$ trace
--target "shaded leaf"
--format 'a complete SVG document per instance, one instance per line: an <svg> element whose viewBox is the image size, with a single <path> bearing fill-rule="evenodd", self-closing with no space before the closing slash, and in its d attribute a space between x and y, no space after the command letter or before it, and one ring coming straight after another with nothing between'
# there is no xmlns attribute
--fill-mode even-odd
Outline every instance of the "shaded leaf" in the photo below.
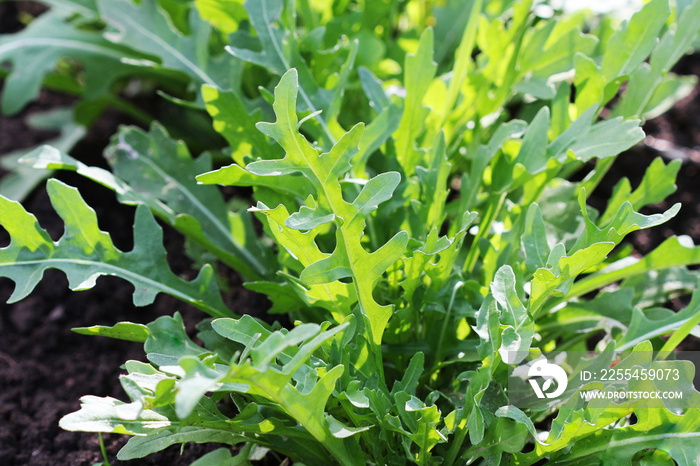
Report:
<svg viewBox="0 0 700 466"><path fill-rule="evenodd" d="M2 97L2 109L5 114L13 114L19 111L38 94L45 76L53 70L60 59L71 58L79 61L85 70L85 98L93 99L108 92L114 81L134 73L137 67L122 60L127 57L136 60L143 59L141 55L103 38L99 32L76 29L53 12L48 12L35 20L26 28L15 34L0 36L0 62L10 62L13 66L13 70L4 82ZM105 74L104 69L109 69L111 73Z"/></svg>

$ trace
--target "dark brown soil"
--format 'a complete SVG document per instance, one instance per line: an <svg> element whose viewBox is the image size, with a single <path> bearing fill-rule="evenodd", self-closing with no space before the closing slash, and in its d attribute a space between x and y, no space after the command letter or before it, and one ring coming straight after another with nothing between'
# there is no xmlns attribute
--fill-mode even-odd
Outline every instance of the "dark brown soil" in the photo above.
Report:
<svg viewBox="0 0 700 466"><path fill-rule="evenodd" d="M92 291L70 292L64 274L50 269L31 296L13 305L5 304L13 289L12 281L0 279L0 465L90 465L101 460L97 434L65 432L58 427L59 418L79 408L79 397L88 394L126 398L118 382L121 365L128 359L145 360L141 344L82 336L71 332L75 326L110 325L125 320L147 324L160 316L181 312L191 333L204 314L162 294L151 307L135 308L131 300L133 287L125 281L111 277L101 277ZM57 172L54 176L79 189L97 213L101 229L110 232L116 246L124 251L132 248L133 208L118 204L112 192L73 173ZM52 106L65 104L70 99L43 91L40 98L18 117L0 117L0 135L13 135L4 151L36 145L52 135L30 130L22 121L28 115ZM105 435L109 460L114 464L174 465L188 464L217 446L188 444L181 455L179 445L145 459L122 463L115 460L116 453L128 438L121 435ZM97 123L86 138L73 151L75 156L89 165L105 166L105 162L101 157L102 150L119 124L132 123L116 113L107 113ZM25 204L54 239L58 239L64 230L62 222L52 209L44 187L37 190ZM268 306L264 299L241 287L237 276L227 273L232 286L223 298L230 307L242 313L258 314ZM179 235L165 226L165 242L168 250L174 252L169 259L173 270L183 277L193 278L194 274L183 252L184 246ZM0 228L0 247L10 242L7 233Z"/></svg>
<svg viewBox="0 0 700 466"><path fill-rule="evenodd" d="M91 291L71 292L62 273L51 269L29 297L16 304L5 304L13 289L12 281L0 278L0 465L67 465L86 466L102 461L97 434L65 432L57 426L62 416L79 409L79 397L89 394L126 399L118 381L121 365L128 359L145 360L141 344L78 335L69 330L75 326L111 325L124 320L147 323L162 315L172 315L176 310L182 313L189 330L203 317L201 312L190 308L167 296L159 296L153 306L134 308L131 299L133 286L114 277L101 277ZM117 203L112 192L72 173L60 172L54 176L78 188L97 213L101 229L110 232L117 247L128 251L132 245L133 209ZM49 132L33 130L26 125L26 117L34 113L71 104L75 98L45 91L20 114L10 118L0 116L0 154L37 145L55 135ZM109 462L113 464L154 465L187 465L219 445L186 444L182 450L177 445L146 459L123 462L116 461L116 454L127 440L127 435L104 435ZM95 124L88 135L72 152L75 156L89 165L106 166L100 154L119 125L135 123L115 112L107 112ZM63 233L63 224L51 207L45 190L42 186L23 204L35 215L55 240ZM18 31L23 25L16 20L16 9L36 16L44 8L35 2L2 2L0 6L0 33ZM265 307L265 303L240 286L233 275L233 287L225 297L226 303L242 312ZM165 227L166 248L177 253L170 260L175 273L191 278L193 273L183 253L183 245L180 236ZM0 227L0 247L10 242L7 233Z"/></svg>
<svg viewBox="0 0 700 466"><path fill-rule="evenodd" d="M118 382L121 365L128 359L145 360L140 344L83 336L70 332L74 326L111 325L122 320L147 323L160 316L182 311L191 328L201 316L200 312L187 307L166 296L160 296L152 306L136 309L131 302L132 285L115 278L102 276L93 290L82 292L70 292L64 274L50 270L30 297L14 305L4 304L13 289L12 281L0 280L0 346L0 465L90 465L101 460L97 434L63 432L57 425L60 417L79 408L79 397L88 394L125 398ZM133 209L116 204L113 193L71 173L57 173L56 177L79 188L97 212L101 228L111 233L117 246L124 250L131 249ZM32 146L51 135L32 132L22 122L24 115L64 102L65 98L44 92L37 103L15 118L0 118L0 135L13 135L4 151ZM76 148L76 156L92 165L103 165L100 154L109 137L124 120L115 114L107 114L96 126L87 139ZM63 224L51 208L45 189L41 188L24 204L56 240L62 234ZM186 445L181 456L177 446L146 460L133 461L128 464L189 464L214 446ZM124 435L105 435L108 456L114 465L116 453L126 440ZM170 250L183 251L178 236L166 229L166 243ZM183 256L173 259L173 267L179 274L190 275L187 260ZM227 301L240 301L241 288L236 288L227 296ZM5 246L9 239L3 230L0 243Z"/></svg>

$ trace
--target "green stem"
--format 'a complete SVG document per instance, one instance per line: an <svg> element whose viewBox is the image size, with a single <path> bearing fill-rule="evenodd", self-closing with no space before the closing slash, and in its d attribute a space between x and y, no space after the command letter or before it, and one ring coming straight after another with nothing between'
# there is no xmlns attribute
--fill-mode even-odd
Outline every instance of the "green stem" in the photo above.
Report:
<svg viewBox="0 0 700 466"><path fill-rule="evenodd" d="M102 433L98 433L99 444L101 453L103 458L103 462L104 466L111 466L111 464L109 461L103 438Z"/></svg>
<svg viewBox="0 0 700 466"><path fill-rule="evenodd" d="M129 102L116 96L111 95L107 98L107 102L116 109L132 118L137 122L146 126L147 126L155 119L149 114L140 109L136 106Z"/></svg>
<svg viewBox="0 0 700 466"><path fill-rule="evenodd" d="M471 273L475 267L479 254L478 244L481 238L485 237L491 229L491 226L501 209L506 197L506 192L499 195L493 195L490 197L486 212L483 220L479 225L478 230L468 254L467 258L463 267L463 271Z"/></svg>
<svg viewBox="0 0 700 466"><path fill-rule="evenodd" d="M465 421L462 427L457 426L458 431L456 432L453 440L452 441L444 462L445 465L451 465L455 464L457 457L467 435L468 429Z"/></svg>
<svg viewBox="0 0 700 466"><path fill-rule="evenodd" d="M304 417L292 406L277 399L276 401L314 437L319 443L323 445L334 458L342 465L348 465L359 464L351 456L344 445L342 439L337 439L332 437L328 440L327 432L320 426L315 423L304 422Z"/></svg>
<svg viewBox="0 0 700 466"><path fill-rule="evenodd" d="M431 373L436 369L437 369L442 359L442 348L445 336L450 319L451 314L457 292L461 289L464 284L464 281L458 281L453 288L451 296L447 310L445 318L443 322L438 341L437 346L434 367L430 372Z"/></svg>
<svg viewBox="0 0 700 466"><path fill-rule="evenodd" d="M478 119L472 133L472 139L467 149L466 156L471 158L471 165L468 172L468 176L462 176L461 179L459 207L458 212L462 213L471 209L476 203L478 192L478 188L471 189L472 185L477 186L481 184L481 178L483 174L481 170L476 170L474 164L481 141L482 129ZM450 227L450 232L453 236L459 228L460 222L453 222ZM453 152L451 149L450 152L456 154L458 149L456 147Z"/></svg>
<svg viewBox="0 0 700 466"><path fill-rule="evenodd" d="M611 158L599 159L596 163L595 170L580 183L580 188L586 188L586 196L589 197L602 180L611 167L615 159L614 157L609 157Z"/></svg>
<svg viewBox="0 0 700 466"><path fill-rule="evenodd" d="M317 418L309 417L304 411L309 409L296 403L289 403L284 396L279 393L268 390L266 386L256 383L255 386L261 390L266 398L275 403L276 403L294 419L315 439L343 466L359 464L357 458L353 458L348 451L343 440L331 436L329 431L325 427Z"/></svg>
<svg viewBox="0 0 700 466"><path fill-rule="evenodd" d="M654 360L665 360L675 349L690 333L696 325L700 324L700 312L697 312L691 317L677 330L673 334L662 347Z"/></svg>
<svg viewBox="0 0 700 466"><path fill-rule="evenodd" d="M563 342L556 347L557 351L563 351L573 346L582 341L587 340L590 336L592 332L588 332L568 339Z"/></svg>

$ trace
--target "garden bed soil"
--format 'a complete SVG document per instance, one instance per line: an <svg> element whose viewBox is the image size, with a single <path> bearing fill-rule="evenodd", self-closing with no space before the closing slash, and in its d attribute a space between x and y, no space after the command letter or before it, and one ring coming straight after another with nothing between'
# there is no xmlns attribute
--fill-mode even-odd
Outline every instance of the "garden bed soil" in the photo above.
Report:
<svg viewBox="0 0 700 466"><path fill-rule="evenodd" d="M12 292L13 283L5 279L0 280L0 434L0 465L90 465L102 461L97 434L65 432L58 427L58 419L79 408L79 397L87 394L126 398L117 381L123 362L129 359L145 360L141 344L78 335L69 330L76 326L111 325L123 320L147 323L160 316L181 312L190 331L202 313L161 294L151 306L135 309L131 301L132 285L111 277L101 277L92 291L70 292L63 273L49 270L35 292L17 304L4 304ZM683 163L678 179L678 192L662 203L649 207L646 213L662 211L677 201L684 204L680 214L662 227L634 234L632 243L637 251L646 253L672 234L687 234L700 244L700 193L697 174L700 164L700 91L696 91L666 115L646 123L647 140L619 157L592 200L594 205L608 196L616 181L626 175L635 186L643 176L645 168L655 157L680 158ZM80 189L97 212L101 228L112 233L116 246L129 251L132 240L133 209L117 204L111 192L72 173L57 173L58 178ZM0 117L0 153L33 146L49 138L51 134L30 129L24 123L27 115L71 102L69 98L44 91L34 104L16 117ZM127 462L115 461L116 454L127 438L121 435L105 435L106 450L111 464L170 465L188 464L217 445L196 445L174 446L146 459ZM120 114L106 113L74 152L79 159L91 165L105 165L99 154L118 124L127 122ZM62 234L63 224L50 207L44 187L36 190L25 203L28 210L36 215L55 240ZM265 300L243 289L239 284L227 292L226 303L238 312L258 314L266 305ZM700 75L700 54L684 58L676 68L682 74ZM193 273L183 253L171 257L174 270L182 276L191 277ZM183 246L178 236L165 228L165 240L169 251L183 251ZM0 247L10 242L3 230L0 235Z"/></svg>
<svg viewBox="0 0 700 466"><path fill-rule="evenodd" d="M88 394L125 399L124 394L117 382L121 365L128 359L145 360L141 344L79 335L70 331L74 326L111 325L124 320L148 324L159 316L181 311L191 334L201 313L168 296L160 295L152 306L136 309L131 302L133 286L115 277L100 277L92 291L70 292L64 273L50 269L33 293L27 298L15 304L5 304L13 289L13 283L6 279L0 280L0 429L0 465L91 465L102 460L97 435L67 432L58 427L58 419L79 408L79 397ZM133 209L117 203L112 192L72 173L59 171L55 176L65 182L80 189L96 212L102 229L110 232L117 247L129 251L133 243ZM3 152L32 146L54 135L29 129L23 122L27 115L67 103L66 98L43 91L40 98L19 116L12 118L0 117L0 132ZM76 157L91 165L105 165L99 154L118 124L127 122L117 114L106 114L75 151ZM35 214L41 225L57 240L63 233L63 223L51 208L46 190L42 185L25 203L27 210ZM217 446L187 444L181 453L177 446L143 460L125 462L137 465L188 464ZM240 286L235 284L225 297L226 304L240 312L258 313L267 306L265 302ZM113 459L128 437L120 435L105 435L106 448L112 465L125 464ZM184 254L175 254L169 258L173 271L186 278L193 278L194 274ZM165 227L165 246L171 251L183 251L184 247L179 236ZM0 247L8 244L9 238L4 229L0 235Z"/></svg>

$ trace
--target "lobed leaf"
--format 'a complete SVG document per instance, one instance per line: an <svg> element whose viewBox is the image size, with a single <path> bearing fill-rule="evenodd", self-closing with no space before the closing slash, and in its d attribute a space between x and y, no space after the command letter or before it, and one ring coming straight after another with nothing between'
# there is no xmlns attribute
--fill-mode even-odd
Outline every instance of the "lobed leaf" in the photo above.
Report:
<svg viewBox="0 0 700 466"><path fill-rule="evenodd" d="M168 265L162 242L162 230L145 207L137 208L134 226L134 248L129 252L122 252L114 246L108 234L99 230L95 213L83 200L76 189L68 186L57 180L49 180L47 187L52 204L65 223L65 233L57 242L53 242L47 233L40 228L34 216L26 212L18 203L0 197L0 224L10 233L11 241L7 247L0 249L0 276L7 277L15 282L15 290L7 302L15 302L27 296L41 279L45 269L52 268L62 270L67 276L71 290L82 290L92 288L100 275L114 275L129 281L135 286L133 301L136 306L151 304L158 293L165 292L214 316L222 316L231 314L222 301L210 266L205 266L195 280L189 282L174 275Z"/></svg>
<svg viewBox="0 0 700 466"><path fill-rule="evenodd" d="M145 436L156 430L169 427L172 423L167 417L152 410L144 409L140 403L125 403L109 397L83 396L81 400L81 409L65 416L59 421L59 427L69 431L80 431L114 433Z"/></svg>
<svg viewBox="0 0 700 466"><path fill-rule="evenodd" d="M500 311L500 320L502 327L500 354L503 361L508 364L517 364L528 354L535 331L533 318L519 299L516 288L516 279L512 268L505 264L496 273L494 280L491 284L491 293Z"/></svg>
<svg viewBox="0 0 700 466"><path fill-rule="evenodd" d="M320 154L297 130L296 101L298 85L296 70L291 70L283 76L275 90L274 110L277 117L275 123L261 123L257 126L262 132L274 139L285 149L285 156L281 159L252 162L245 167L247 171L260 176L276 176L281 174L302 173L314 187L317 196L310 207L323 209L324 221L330 221L330 212L336 219L336 244L334 252L308 265L300 275L301 281L310 286L330 283L346 277L353 277L353 286L363 314L369 319L373 342L378 345L391 313L391 307L378 305L372 294L374 286L386 269L403 255L408 238L406 232L399 232L388 242L372 253L367 253L361 243L361 238L366 221L379 204L389 199L400 181L399 173L389 172L380 174L368 181L351 204L344 200L338 178L351 169L351 159L357 154L357 145L362 132L362 125L357 125L342 137L328 153ZM291 226L289 221L285 220L286 226Z"/></svg>
<svg viewBox="0 0 700 466"><path fill-rule="evenodd" d="M117 454L117 458L121 461L127 461L142 458L176 444L197 443L218 443L233 446L248 441L247 437L222 429L203 428L199 426L187 426L171 430L162 430L154 434L143 437L132 437Z"/></svg>
<svg viewBox="0 0 700 466"><path fill-rule="evenodd" d="M653 251L640 259L630 257L622 259L595 273L579 281L572 288L567 297L580 296L586 293L623 279L656 270L663 270L674 267L696 264L700 263L700 246L694 246L688 237L678 237L672 236L666 240Z"/></svg>
<svg viewBox="0 0 700 466"><path fill-rule="evenodd" d="M577 464L590 458L600 458L620 462L627 461L638 453L647 449L660 450L666 452L681 466L689 466L697 463L700 452L696 441L700 436L697 427L697 423L700 412L696 407L681 415L674 414L662 409L644 409L637 412L638 419L635 424L624 428L608 430L601 429L594 435L575 442L571 450L560 460L562 464Z"/></svg>
<svg viewBox="0 0 700 466"><path fill-rule="evenodd" d="M184 143L172 140L163 127L154 122L149 133L133 127L122 127L106 150L105 156L113 168L113 173L97 167L90 167L54 148L45 146L23 157L22 161L32 165L36 168L72 170L116 192L121 203L132 205L145 205L156 215L212 252L224 262L248 277L260 278L269 274L265 251L259 245L248 213L233 214L229 212L220 193L215 188L197 185L193 175L211 169L211 160L207 154L193 160Z"/></svg>
<svg viewBox="0 0 700 466"><path fill-rule="evenodd" d="M420 161L420 156L415 145L415 140L424 125L425 113L422 106L422 101L435 74L437 67L433 61L433 32L430 28L425 30L421 36L417 52L413 56L407 55L405 62L405 75L404 79L406 91L406 101L404 105L404 111L399 126L394 135L397 151L397 158L406 174L411 175Z"/></svg>

